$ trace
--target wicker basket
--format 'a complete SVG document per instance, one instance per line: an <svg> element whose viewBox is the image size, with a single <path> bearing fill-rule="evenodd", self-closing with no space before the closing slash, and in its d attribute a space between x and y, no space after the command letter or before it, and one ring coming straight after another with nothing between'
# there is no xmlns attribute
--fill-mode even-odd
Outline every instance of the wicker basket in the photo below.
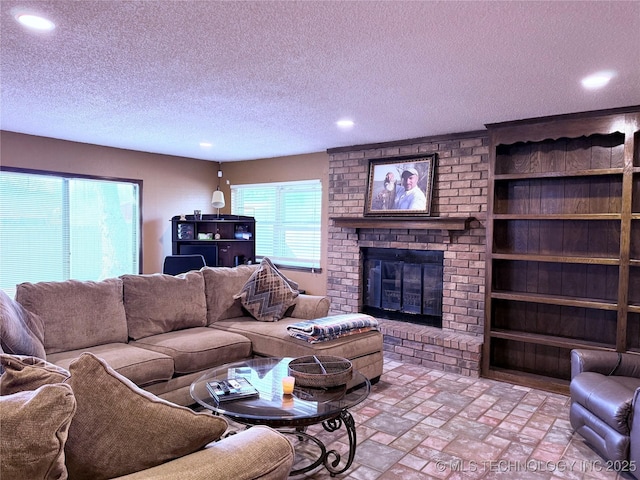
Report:
<svg viewBox="0 0 640 480"><path fill-rule="evenodd" d="M303 356L290 361L289 366L289 374L294 377L299 385L318 388L332 387L346 384L352 378L352 365L350 361L344 358L332 356Z"/></svg>

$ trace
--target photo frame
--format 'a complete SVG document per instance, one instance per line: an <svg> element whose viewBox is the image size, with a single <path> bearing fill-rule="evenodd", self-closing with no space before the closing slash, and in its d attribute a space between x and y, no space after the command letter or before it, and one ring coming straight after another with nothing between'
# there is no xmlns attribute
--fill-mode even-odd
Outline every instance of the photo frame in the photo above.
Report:
<svg viewBox="0 0 640 480"><path fill-rule="evenodd" d="M369 168L364 215L371 216L426 215L430 215L434 173L436 154L371 160L369 164Z"/></svg>

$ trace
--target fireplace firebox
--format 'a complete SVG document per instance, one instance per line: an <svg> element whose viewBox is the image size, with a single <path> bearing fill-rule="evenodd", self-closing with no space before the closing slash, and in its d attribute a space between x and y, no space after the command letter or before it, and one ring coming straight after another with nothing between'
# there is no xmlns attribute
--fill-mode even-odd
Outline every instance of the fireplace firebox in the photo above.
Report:
<svg viewBox="0 0 640 480"><path fill-rule="evenodd" d="M362 248L363 296L362 312L378 317L412 322L442 328L443 262L443 251L376 248Z"/></svg>

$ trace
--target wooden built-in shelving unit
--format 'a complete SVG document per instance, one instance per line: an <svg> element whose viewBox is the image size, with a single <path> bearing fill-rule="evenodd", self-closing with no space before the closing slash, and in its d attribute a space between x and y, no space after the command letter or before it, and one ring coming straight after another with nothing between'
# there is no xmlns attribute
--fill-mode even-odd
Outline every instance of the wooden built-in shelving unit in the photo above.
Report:
<svg viewBox="0 0 640 480"><path fill-rule="evenodd" d="M566 393L570 376L570 349L579 348L640 352L640 112L640 107L631 107L614 111L487 125L490 136L490 156L487 225L485 337L482 366L482 375Z"/></svg>

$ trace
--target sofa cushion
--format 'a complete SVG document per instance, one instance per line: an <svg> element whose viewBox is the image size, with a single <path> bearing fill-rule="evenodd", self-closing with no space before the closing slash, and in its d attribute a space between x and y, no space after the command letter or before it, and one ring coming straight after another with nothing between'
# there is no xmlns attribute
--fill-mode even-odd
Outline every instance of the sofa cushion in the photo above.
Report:
<svg viewBox="0 0 640 480"><path fill-rule="evenodd" d="M0 458L0 479L56 479L67 478L64 449L70 425L76 409L76 402L71 387L64 384L43 385L35 390L29 390L0 397L0 424L2 428L2 454Z"/></svg>
<svg viewBox="0 0 640 480"><path fill-rule="evenodd" d="M124 275L120 277L124 283L124 301L129 337L135 340L149 336L190 327L206 326L207 320L206 299L204 291L204 279L201 272L189 272L175 276L160 274L136 275Z"/></svg>
<svg viewBox="0 0 640 480"><path fill-rule="evenodd" d="M73 361L85 352L91 353L105 361L113 369L140 387L146 387L161 382L167 381L174 376L174 362L172 358L164 354L137 347L131 344L116 343L96 346L80 350L73 350L49 355L47 359L64 368L68 369Z"/></svg>
<svg viewBox="0 0 640 480"><path fill-rule="evenodd" d="M44 347L44 326L40 317L24 309L22 305L10 298L4 291L0 290L0 347L5 353L40 357L44 359L46 355Z"/></svg>
<svg viewBox="0 0 640 480"><path fill-rule="evenodd" d="M36 357L4 354L0 354L0 363L4 369L4 373L0 378L0 395L7 395L23 391L35 390L43 385L59 383L66 381L71 374L65 369Z"/></svg>
<svg viewBox="0 0 640 480"><path fill-rule="evenodd" d="M17 286L16 299L23 307L41 317L44 324L44 346L47 354L109 343L127 341L127 327L122 295L122 280L115 278L98 282L70 280L58 282L22 283Z"/></svg>
<svg viewBox="0 0 640 480"><path fill-rule="evenodd" d="M242 265L234 268L222 267L203 267L200 271L202 272L205 282L205 291L207 306L207 324L210 325L219 320L237 317L243 315L242 305L240 299L235 299L234 295L240 291L250 277L260 265Z"/></svg>
<svg viewBox="0 0 640 480"><path fill-rule="evenodd" d="M77 401L77 410L70 428L66 446L67 464L69 478L101 480L136 472L191 453L202 448L210 442L219 439L226 429L227 423L223 418L204 413L198 413L163 400L137 387L130 381L116 372L103 361L89 353L85 353L70 365L71 378L67 381L72 387Z"/></svg>
<svg viewBox="0 0 640 480"><path fill-rule="evenodd" d="M295 304L295 300L299 292L293 288L286 278L268 258L264 258L259 267L251 276L240 291L234 298L240 298L243 307L257 320L268 322L278 321L283 317L288 308Z"/></svg>
<svg viewBox="0 0 640 480"><path fill-rule="evenodd" d="M212 329L205 327L196 327L147 337L131 343L130 345L154 351L171 357L174 362L175 373L180 375L200 371L220 365L249 357L251 353L251 343L249 339L241 335Z"/></svg>
<svg viewBox="0 0 640 480"><path fill-rule="evenodd" d="M380 352L382 351L382 334L378 331L371 331L342 337L332 340L314 344L290 337L287 327L299 321L299 319L287 317L275 323L260 322L246 317L239 317L218 322L210 327L240 334L251 340L253 353L257 355L277 357L295 357L315 354L324 355L331 355L351 359Z"/></svg>

